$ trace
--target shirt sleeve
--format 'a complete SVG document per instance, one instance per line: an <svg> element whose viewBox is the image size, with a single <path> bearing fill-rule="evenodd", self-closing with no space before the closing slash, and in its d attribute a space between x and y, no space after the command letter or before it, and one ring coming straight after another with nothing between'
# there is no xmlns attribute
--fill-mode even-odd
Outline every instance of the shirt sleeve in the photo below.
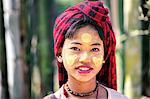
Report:
<svg viewBox="0 0 150 99"><path fill-rule="evenodd" d="M57 99L54 94L50 94L50 95L45 96L43 99Z"/></svg>
<svg viewBox="0 0 150 99"><path fill-rule="evenodd" d="M112 89L108 88L107 87L108 95L108 99L127 99L129 98L124 95Z"/></svg>

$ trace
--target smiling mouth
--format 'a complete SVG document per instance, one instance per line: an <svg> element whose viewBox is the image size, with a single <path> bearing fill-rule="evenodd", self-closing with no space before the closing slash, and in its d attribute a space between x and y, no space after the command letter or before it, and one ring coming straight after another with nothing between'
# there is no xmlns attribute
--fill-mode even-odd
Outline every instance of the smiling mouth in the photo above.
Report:
<svg viewBox="0 0 150 99"><path fill-rule="evenodd" d="M87 74L91 72L93 68L92 68L89 66L80 66L76 68L75 69L79 72L77 73L83 74Z"/></svg>

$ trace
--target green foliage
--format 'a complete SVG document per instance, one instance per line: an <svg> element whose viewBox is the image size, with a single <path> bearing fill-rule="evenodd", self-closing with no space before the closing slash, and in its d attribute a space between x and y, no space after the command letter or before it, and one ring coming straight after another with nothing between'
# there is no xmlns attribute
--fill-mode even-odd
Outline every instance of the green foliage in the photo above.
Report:
<svg viewBox="0 0 150 99"><path fill-rule="evenodd" d="M127 16L125 17L129 17L129 21L128 28L129 26L129 31L139 29L141 24L140 23L138 18L139 14L138 12L138 8L140 4L139 5L140 1L134 0L130 1L132 2L131 5L132 3L131 7L133 8L130 9L129 16Z"/></svg>
<svg viewBox="0 0 150 99"><path fill-rule="evenodd" d="M55 0L56 5L57 9L56 13L59 14L65 10L69 7L82 1L85 1L83 0Z"/></svg>

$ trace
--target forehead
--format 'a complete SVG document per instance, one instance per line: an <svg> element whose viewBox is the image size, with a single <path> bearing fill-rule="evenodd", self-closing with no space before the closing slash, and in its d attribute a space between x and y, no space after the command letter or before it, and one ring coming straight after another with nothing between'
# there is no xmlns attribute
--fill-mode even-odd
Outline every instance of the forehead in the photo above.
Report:
<svg viewBox="0 0 150 99"><path fill-rule="evenodd" d="M73 39L80 38L83 40L85 39L89 40L93 38L96 39L100 39L101 40L97 30L92 26L91 25L87 25L85 26L80 28L76 30L74 34L73 35Z"/></svg>

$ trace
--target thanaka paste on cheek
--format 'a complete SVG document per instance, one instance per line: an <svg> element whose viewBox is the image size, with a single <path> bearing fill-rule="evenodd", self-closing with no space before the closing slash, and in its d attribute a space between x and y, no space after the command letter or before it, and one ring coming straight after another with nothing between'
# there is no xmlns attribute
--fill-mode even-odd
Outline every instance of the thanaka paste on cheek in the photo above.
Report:
<svg viewBox="0 0 150 99"><path fill-rule="evenodd" d="M82 41L87 43L91 42L92 38L90 34L86 33L84 33L83 35L82 33L81 39Z"/></svg>
<svg viewBox="0 0 150 99"><path fill-rule="evenodd" d="M100 57L94 57L92 58L93 62L94 63L96 67L98 67L102 65L103 60L102 56L98 56Z"/></svg>
<svg viewBox="0 0 150 99"><path fill-rule="evenodd" d="M66 62L68 66L69 66L73 65L77 57L77 55L70 55L66 54L65 59Z"/></svg>

